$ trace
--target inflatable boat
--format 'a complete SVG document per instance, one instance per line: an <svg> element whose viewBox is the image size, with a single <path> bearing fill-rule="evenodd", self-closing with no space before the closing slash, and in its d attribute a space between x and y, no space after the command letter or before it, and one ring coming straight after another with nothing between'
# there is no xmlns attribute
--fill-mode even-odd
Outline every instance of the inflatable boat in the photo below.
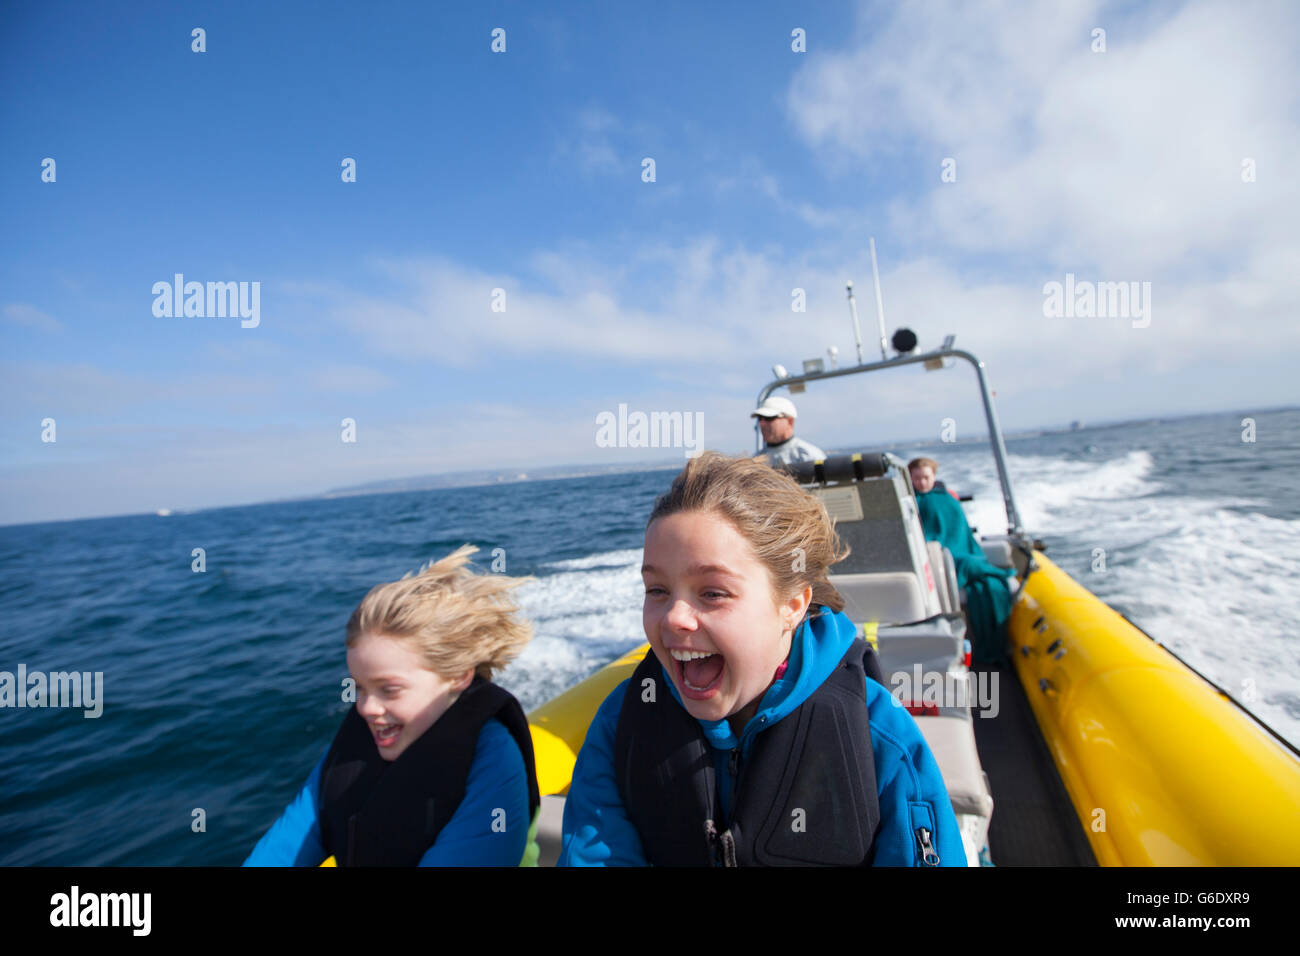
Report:
<svg viewBox="0 0 1300 956"><path fill-rule="evenodd" d="M889 453L866 451L796 465L795 479L824 502L852 553L831 576L862 636L876 647L888 687L913 715L940 766L971 866L1219 866L1300 864L1300 752L1204 676L1082 586L1049 559L1018 518L1003 439L981 361L947 341L939 350L914 355L915 336L903 329L894 338L895 357L835 370L783 374L759 390L758 407L779 387L800 393L811 383L922 364L929 371L968 362L976 374L1007 517L1006 534L981 536L980 544L992 565L1014 569L1019 583L1007 628L1004 664L971 666L966 598L957 585L953 557L937 542L925 540L906 463ZM649 647L643 644L529 714L543 801L540 834L543 866L557 859L565 794L590 721L604 698L633 671Z"/></svg>

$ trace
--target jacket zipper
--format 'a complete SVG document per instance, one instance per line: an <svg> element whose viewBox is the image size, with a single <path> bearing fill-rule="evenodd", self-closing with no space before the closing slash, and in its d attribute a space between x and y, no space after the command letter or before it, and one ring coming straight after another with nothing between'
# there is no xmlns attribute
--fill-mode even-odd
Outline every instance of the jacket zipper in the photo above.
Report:
<svg viewBox="0 0 1300 956"><path fill-rule="evenodd" d="M720 834L710 820L706 824L706 829L709 835L710 850L715 866L735 865L730 858L734 858L734 848L731 844L730 828L737 800L740 757L740 748L733 748L728 759L728 776L731 782L730 801L727 811L726 825Z"/></svg>
<svg viewBox="0 0 1300 956"><path fill-rule="evenodd" d="M939 866L940 860L931 843L931 831L922 826L917 828L915 831L922 853L923 863L928 866Z"/></svg>

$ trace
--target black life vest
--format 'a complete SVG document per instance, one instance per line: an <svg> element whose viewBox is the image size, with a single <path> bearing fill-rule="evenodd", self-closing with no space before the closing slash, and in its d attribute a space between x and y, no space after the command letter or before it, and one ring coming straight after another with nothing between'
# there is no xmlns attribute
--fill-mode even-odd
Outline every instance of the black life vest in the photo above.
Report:
<svg viewBox="0 0 1300 956"><path fill-rule="evenodd" d="M748 761L740 767L740 749L732 751L729 770L733 777L730 820L721 820L712 750L698 722L673 697L662 668L653 652L648 653L627 684L615 739L614 764L618 787L629 818L639 833L646 858L652 865L683 866L855 866L871 864L880 815L864 684L866 674L880 669L868 644L856 639L834 671L800 707L753 737ZM645 680L654 680L654 695L648 694Z"/></svg>
<svg viewBox="0 0 1300 956"><path fill-rule="evenodd" d="M523 756L528 778L530 822L540 805L531 737L526 717L514 697L496 685L477 676L447 711L394 761L382 759L366 721L351 707L326 757L320 783L320 822L323 847L342 866L416 866L460 805L482 725L495 716L509 729Z"/></svg>

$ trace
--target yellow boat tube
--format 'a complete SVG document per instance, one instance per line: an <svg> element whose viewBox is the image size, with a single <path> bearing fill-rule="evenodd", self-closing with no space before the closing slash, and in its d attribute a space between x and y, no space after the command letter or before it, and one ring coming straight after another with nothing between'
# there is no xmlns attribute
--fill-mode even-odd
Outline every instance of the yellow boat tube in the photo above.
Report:
<svg viewBox="0 0 1300 956"><path fill-rule="evenodd" d="M649 643L644 643L601 669L578 684L529 713L528 717L534 746L536 768L541 795L567 794L577 756L585 739L588 727L602 702L617 685L630 676L649 650Z"/></svg>
<svg viewBox="0 0 1300 956"><path fill-rule="evenodd" d="M1012 659L1041 731L1100 865L1134 866L1300 865L1300 759L1226 696L1074 580L1041 553L1035 552L1036 570L1030 573L1008 621Z"/></svg>

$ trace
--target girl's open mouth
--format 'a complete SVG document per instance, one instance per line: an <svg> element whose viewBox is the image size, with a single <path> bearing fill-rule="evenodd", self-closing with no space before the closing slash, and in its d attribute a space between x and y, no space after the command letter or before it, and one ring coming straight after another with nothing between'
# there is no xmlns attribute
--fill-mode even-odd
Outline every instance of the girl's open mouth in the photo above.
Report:
<svg viewBox="0 0 1300 956"><path fill-rule="evenodd" d="M393 746L396 742L400 734L403 725L399 724L393 724L389 725L372 725L372 731L377 745L381 748Z"/></svg>
<svg viewBox="0 0 1300 956"><path fill-rule="evenodd" d="M725 669L725 659L721 654L698 651L670 650L677 674L679 688L691 699L707 699L716 692Z"/></svg>

